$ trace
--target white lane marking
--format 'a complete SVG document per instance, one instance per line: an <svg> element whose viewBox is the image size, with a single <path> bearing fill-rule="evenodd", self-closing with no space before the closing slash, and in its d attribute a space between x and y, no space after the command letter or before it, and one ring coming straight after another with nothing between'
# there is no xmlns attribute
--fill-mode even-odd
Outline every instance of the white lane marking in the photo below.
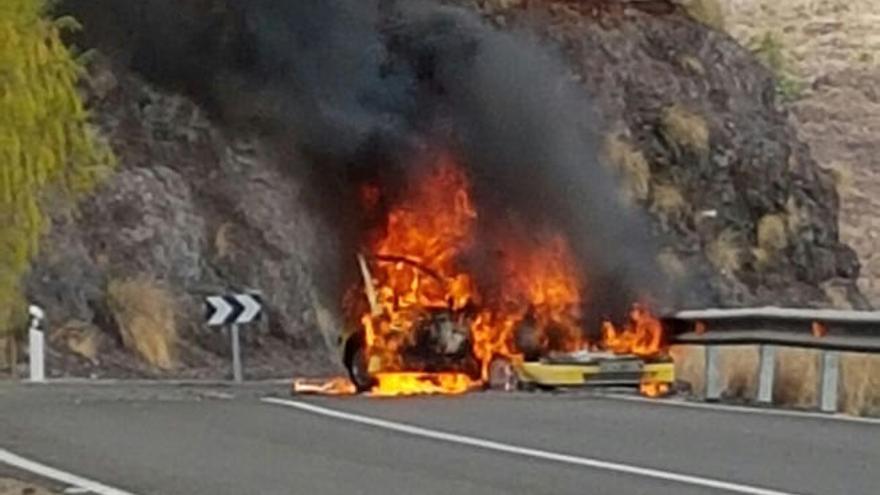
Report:
<svg viewBox="0 0 880 495"><path fill-rule="evenodd" d="M743 494L752 495L798 495L793 492L788 492L691 475L632 465L552 452L440 431L336 410L298 401L273 398L262 398L262 402L289 407L321 415L425 438L539 459L622 473Z"/></svg>
<svg viewBox="0 0 880 495"><path fill-rule="evenodd" d="M726 404L714 404L671 399L655 399L643 397L618 394L607 394L596 397L621 400L659 405L730 412L776 416L781 416L839 421L876 425L880 425L880 418L861 417L842 414L831 414L815 412L741 406Z"/></svg>
<svg viewBox="0 0 880 495"><path fill-rule="evenodd" d="M0 449L0 462L62 483L87 490L89 492L99 495L134 495L133 493L114 488L46 465L23 457L13 453L5 449Z"/></svg>
<svg viewBox="0 0 880 495"><path fill-rule="evenodd" d="M79 487L69 487L64 490L63 491L64 494L72 494L76 495L81 494L87 494L91 492L87 488Z"/></svg>

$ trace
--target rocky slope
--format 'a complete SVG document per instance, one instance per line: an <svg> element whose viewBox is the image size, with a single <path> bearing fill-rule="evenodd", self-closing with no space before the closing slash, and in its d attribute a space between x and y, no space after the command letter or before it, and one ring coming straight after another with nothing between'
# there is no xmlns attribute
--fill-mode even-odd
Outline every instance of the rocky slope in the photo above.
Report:
<svg viewBox="0 0 880 495"><path fill-rule="evenodd" d="M691 20L675 2L478 2L489 18L509 29L515 26L538 32L555 42L564 52L575 75L598 104L608 133L610 161L622 169L635 201L651 213L656 234L666 245L660 259L670 272L691 274L684 305L741 305L764 304L790 305L865 304L851 284L860 267L851 250L839 241L836 223L838 200L831 174L820 168L788 122L792 114L774 91L774 77L730 37Z"/></svg>
<svg viewBox="0 0 880 495"><path fill-rule="evenodd" d="M776 39L784 67L802 87L792 105L794 125L802 139L810 145L813 154L821 167L836 171L841 199L840 226L842 239L856 250L863 267L858 286L875 305L880 299L880 227L877 223L880 216L880 176L876 172L880 164L880 81L880 3L869 0L844 1L838 0L788 0L776 2L757 0L731 0L726 3L728 30L743 43L769 35Z"/></svg>
<svg viewBox="0 0 880 495"><path fill-rule="evenodd" d="M52 358L57 368L84 375L112 367L113 373L218 376L225 370L226 337L202 325L201 297L231 288L261 290L269 305L268 321L246 332L246 366L252 375L316 372L333 367L333 342L339 330L340 291L326 285L336 272L350 270L325 253L343 250L336 228L316 211L304 179L290 172L300 155L277 142L221 125L189 98L146 82L114 53L119 44L105 34L96 44L108 57L95 64L86 89L97 123L121 158L120 172L74 212L57 211L53 230L29 280L29 297L49 308L53 341L63 344ZM657 260L679 289L677 307L766 304L795 305L863 304L855 284L860 269L855 253L838 239L838 199L832 175L820 168L789 123L789 113L776 94L772 74L730 37L694 21L670 1L575 1L481 2L459 0L446 3L477 10L498 29L534 37L563 56L571 76L594 101L604 151L600 160L622 177L621 195L649 218L653 236L662 247ZM160 329L178 344L170 366L154 345L133 346L163 372L131 359L117 349L139 329L149 335ZM80 13L88 29L97 29L86 11ZM149 311L158 304L174 306L170 312ZM114 283L142 289L113 292ZM331 208L333 197L316 203ZM381 2L387 13L395 2Z"/></svg>

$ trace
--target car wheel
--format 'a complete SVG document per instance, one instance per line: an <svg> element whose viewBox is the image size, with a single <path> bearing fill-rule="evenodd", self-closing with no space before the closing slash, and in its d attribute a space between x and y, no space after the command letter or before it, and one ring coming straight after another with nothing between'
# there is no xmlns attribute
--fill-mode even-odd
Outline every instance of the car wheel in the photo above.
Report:
<svg viewBox="0 0 880 495"><path fill-rule="evenodd" d="M365 350L360 346L352 352L350 362L346 363L347 368L351 379L359 392L365 392L370 390L374 386L374 381L368 371L368 365Z"/></svg>

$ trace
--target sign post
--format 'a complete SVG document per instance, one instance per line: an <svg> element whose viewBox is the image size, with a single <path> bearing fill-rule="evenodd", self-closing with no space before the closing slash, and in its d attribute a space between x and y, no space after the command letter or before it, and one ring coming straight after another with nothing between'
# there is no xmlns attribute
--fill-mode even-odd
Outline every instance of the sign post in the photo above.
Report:
<svg viewBox="0 0 880 495"><path fill-rule="evenodd" d="M234 381L238 383L243 381L241 361L240 348L239 326L236 324L231 324L231 332L233 360L233 373Z"/></svg>
<svg viewBox="0 0 880 495"><path fill-rule="evenodd" d="M206 316L208 326L226 326L230 328L230 332L232 355L233 378L236 383L243 382L243 374L241 361L240 338L240 330L239 325L259 320L262 313L262 301L259 295L253 294L234 294L223 296L213 296L206 298L207 311Z"/></svg>

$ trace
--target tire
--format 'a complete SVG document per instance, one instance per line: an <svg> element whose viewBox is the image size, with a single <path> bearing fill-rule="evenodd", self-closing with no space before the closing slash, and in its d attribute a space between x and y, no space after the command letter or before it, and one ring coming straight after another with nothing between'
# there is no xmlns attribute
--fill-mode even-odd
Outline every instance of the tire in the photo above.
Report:
<svg viewBox="0 0 880 495"><path fill-rule="evenodd" d="M374 379L368 374L368 365L364 348L359 345L348 353L351 359L347 359L345 364L351 380L355 385L358 392L368 392L375 384Z"/></svg>

